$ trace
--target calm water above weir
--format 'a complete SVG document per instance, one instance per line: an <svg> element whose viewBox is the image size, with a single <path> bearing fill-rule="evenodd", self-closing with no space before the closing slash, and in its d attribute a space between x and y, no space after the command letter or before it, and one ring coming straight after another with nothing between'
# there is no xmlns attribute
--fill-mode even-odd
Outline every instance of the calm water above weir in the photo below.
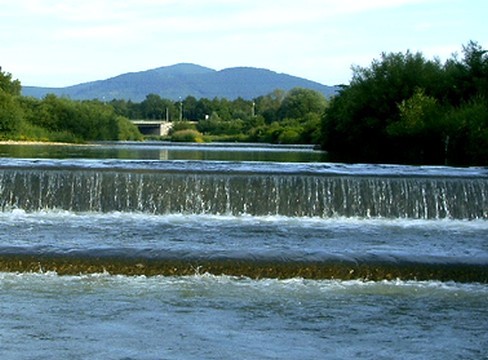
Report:
<svg viewBox="0 0 488 360"><path fill-rule="evenodd" d="M37 144L19 146L6 144L0 146L0 157L31 158L59 158L123 159L142 160L193 160L234 161L262 161L285 162L318 162L326 160L326 153L319 151L314 151L312 146L261 145L257 144L196 144L149 142L100 142L88 146L84 145L56 146Z"/></svg>
<svg viewBox="0 0 488 360"><path fill-rule="evenodd" d="M106 143L90 146L0 145L0 263L0 354L4 359L91 358L116 359L216 359L228 358L265 359L392 359L483 359L488 350L488 170L484 168L423 167L384 165L350 165L325 163L323 154L306 147L207 145L194 146L151 143Z"/></svg>

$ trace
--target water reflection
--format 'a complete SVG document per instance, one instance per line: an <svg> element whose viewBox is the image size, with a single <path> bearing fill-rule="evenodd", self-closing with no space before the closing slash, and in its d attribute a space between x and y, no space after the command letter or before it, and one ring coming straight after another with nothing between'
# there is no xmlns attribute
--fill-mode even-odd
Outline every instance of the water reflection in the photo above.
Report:
<svg viewBox="0 0 488 360"><path fill-rule="evenodd" d="M103 158L136 160L134 159L149 160L200 160L223 161L302 162L322 162L327 160L325 152L314 150L313 146L297 145L293 146L279 145L253 144L177 144L161 142L144 142L140 143L126 142L108 142L83 145L63 145L29 144L16 145L12 144L0 144L0 157L23 158L52 158L56 159L73 158L79 158L98 159Z"/></svg>

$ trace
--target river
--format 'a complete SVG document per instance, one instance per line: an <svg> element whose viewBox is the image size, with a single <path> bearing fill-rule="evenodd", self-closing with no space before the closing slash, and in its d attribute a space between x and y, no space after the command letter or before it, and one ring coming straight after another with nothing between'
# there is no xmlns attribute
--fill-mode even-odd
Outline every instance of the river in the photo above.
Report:
<svg viewBox="0 0 488 360"><path fill-rule="evenodd" d="M467 168L327 163L324 154L306 146L202 145L151 143L102 143L86 146L0 145L0 354L3 359L298 359L484 359L488 350L488 168Z"/></svg>

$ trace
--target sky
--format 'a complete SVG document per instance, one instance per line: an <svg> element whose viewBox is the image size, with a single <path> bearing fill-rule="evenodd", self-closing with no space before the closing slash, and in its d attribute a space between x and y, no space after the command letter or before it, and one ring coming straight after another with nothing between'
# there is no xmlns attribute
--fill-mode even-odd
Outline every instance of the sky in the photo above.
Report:
<svg viewBox="0 0 488 360"><path fill-rule="evenodd" d="M352 77L352 66L367 67L384 52L422 52L426 58L438 57L444 61L456 53L462 55L462 46L473 40L488 48L488 1L484 0L122 0L0 0L0 64L2 71L9 72L24 85L60 87L109 78L123 73L140 71L181 63L193 63L217 70L239 66L257 67L301 77L327 85L348 84Z"/></svg>

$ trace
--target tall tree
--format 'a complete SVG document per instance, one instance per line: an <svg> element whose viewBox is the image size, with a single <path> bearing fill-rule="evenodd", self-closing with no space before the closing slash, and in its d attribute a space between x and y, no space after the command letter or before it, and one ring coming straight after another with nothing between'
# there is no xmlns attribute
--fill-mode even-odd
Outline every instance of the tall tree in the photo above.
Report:
<svg viewBox="0 0 488 360"><path fill-rule="evenodd" d="M346 87L333 99L322 120L322 146L339 160L375 162L397 162L436 163L453 162L457 164L487 164L488 160L486 150L488 139L488 117L485 110L488 106L488 53L473 41L463 48L464 58L459 61L456 56L442 64L437 59L427 60L419 53L401 53L383 54L380 60L374 60L369 68L354 68L353 77L350 85Z"/></svg>
<svg viewBox="0 0 488 360"><path fill-rule="evenodd" d="M289 118L292 119L297 119L304 118L308 113L313 113L322 115L327 105L327 100L322 94L310 89L300 88L294 88L287 93L282 102L278 111L281 119Z"/></svg>
<svg viewBox="0 0 488 360"><path fill-rule="evenodd" d="M19 80L13 80L11 73L3 72L0 66L0 137L8 137L14 135L16 135L20 128L23 120L23 115L21 107L17 100L21 91L21 86Z"/></svg>
<svg viewBox="0 0 488 360"><path fill-rule="evenodd" d="M7 93L0 89L0 138L9 138L13 136L17 135L23 121L23 113L21 108L15 98L11 95Z"/></svg>
<svg viewBox="0 0 488 360"><path fill-rule="evenodd" d="M19 80L13 80L11 74L7 72L3 72L1 66L0 68L0 90L1 90L8 94L15 96L19 96L21 93L21 84Z"/></svg>
<svg viewBox="0 0 488 360"><path fill-rule="evenodd" d="M140 105L141 111L145 119L161 120L165 118L166 110L167 106L164 101L159 95L155 94L150 94L146 96L146 98Z"/></svg>
<svg viewBox="0 0 488 360"><path fill-rule="evenodd" d="M263 116L265 122L269 124L279 119L278 112L283 101L286 93L282 90L278 89L267 95L259 97L255 99L255 104L256 114Z"/></svg>
<svg viewBox="0 0 488 360"><path fill-rule="evenodd" d="M343 160L370 161L401 161L407 144L402 144L392 137L386 130L401 119L399 104L412 98L419 89L427 96L441 92L438 86L442 81L443 77L442 66L438 60L426 60L421 53L383 53L380 60L374 60L369 68L353 67L353 77L350 85L346 87L332 101L324 116L322 124L322 144L324 149Z"/></svg>

